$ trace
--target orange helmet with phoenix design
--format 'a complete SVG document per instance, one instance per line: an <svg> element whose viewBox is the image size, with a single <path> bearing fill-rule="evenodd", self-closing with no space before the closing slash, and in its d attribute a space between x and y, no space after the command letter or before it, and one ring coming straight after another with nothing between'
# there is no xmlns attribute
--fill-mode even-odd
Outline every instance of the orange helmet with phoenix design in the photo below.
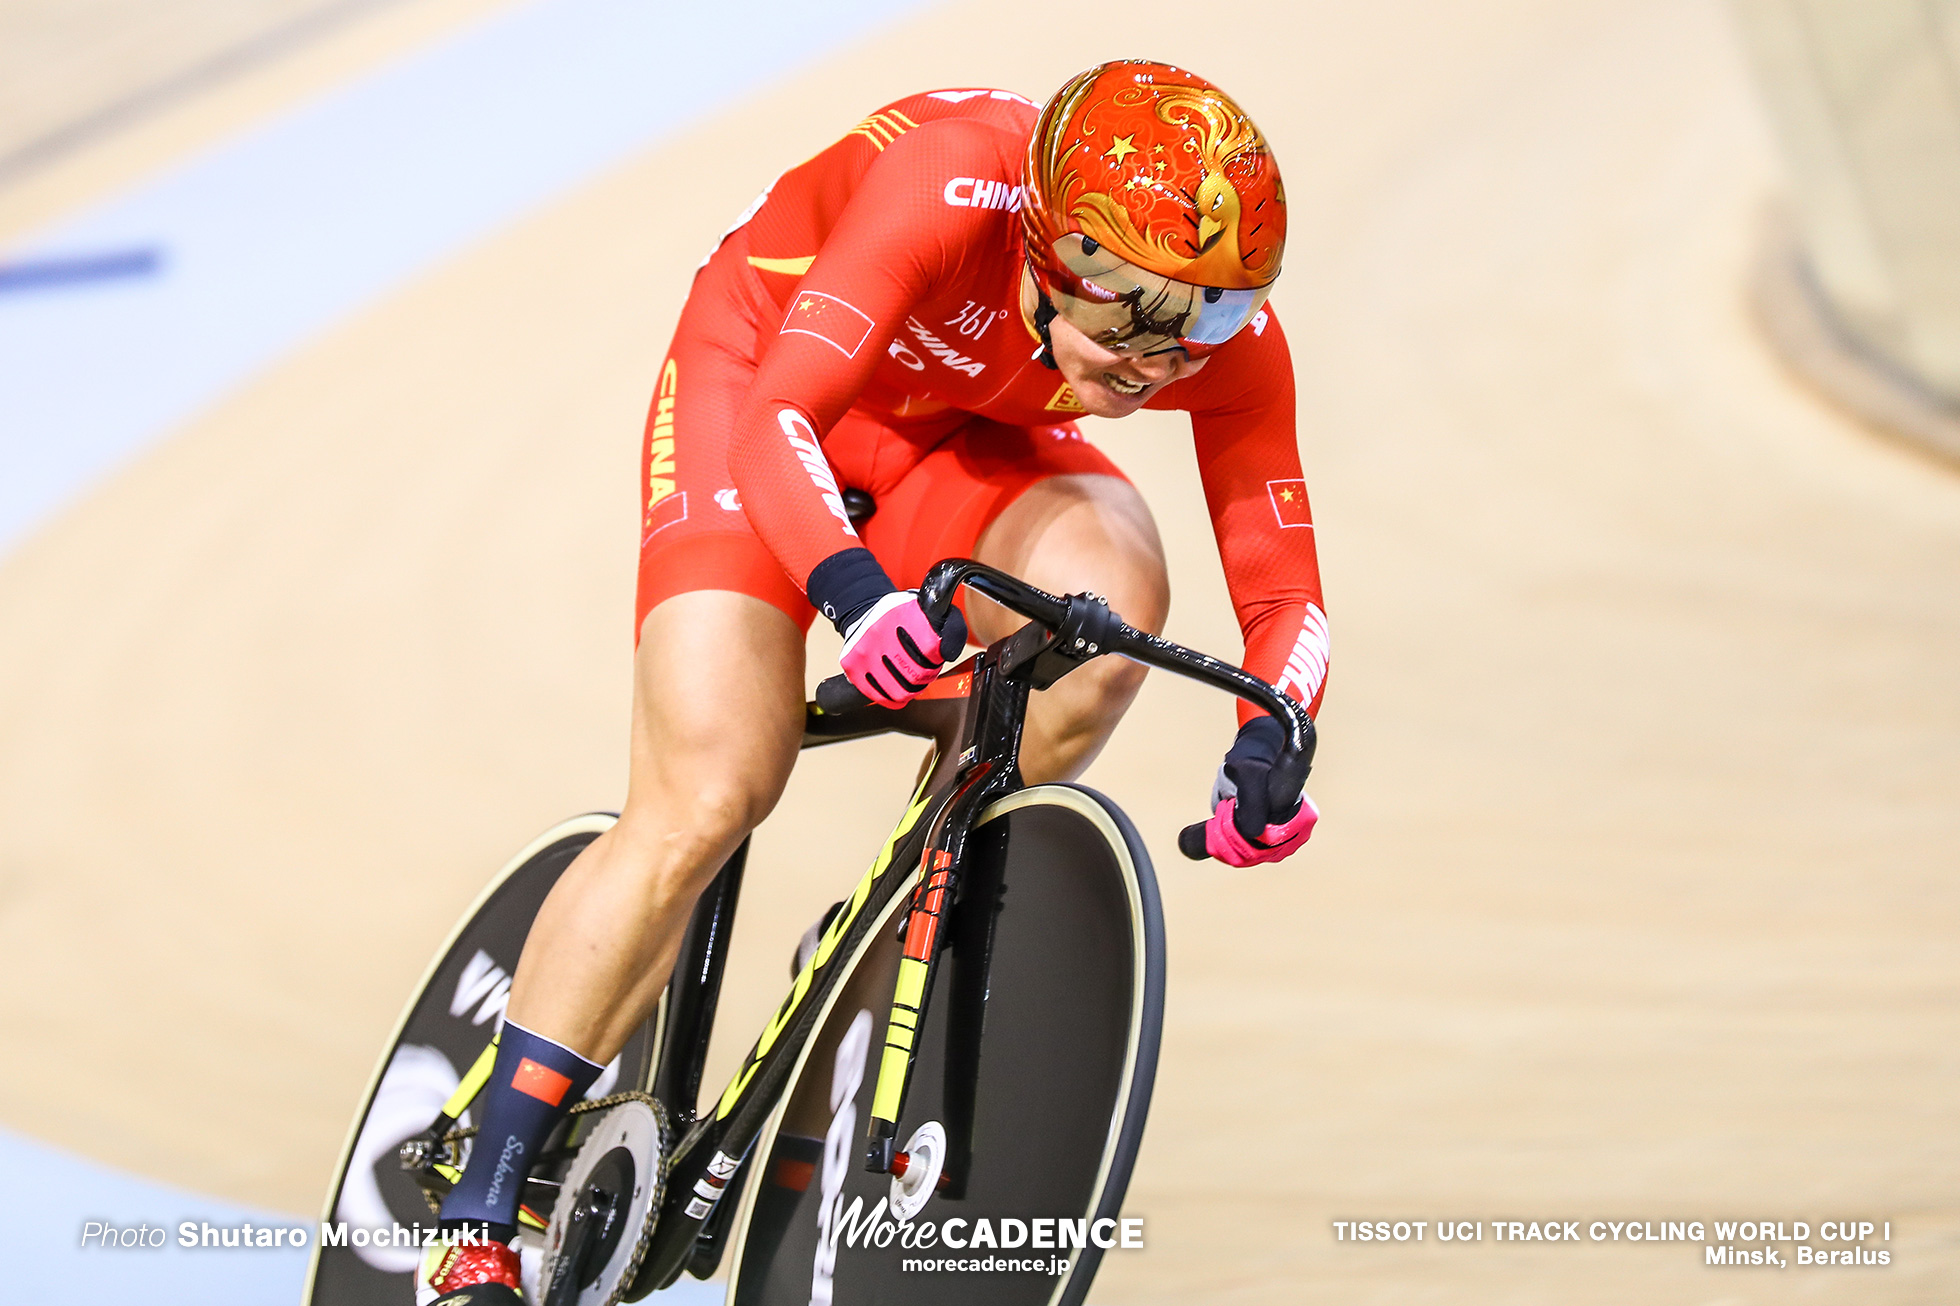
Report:
<svg viewBox="0 0 1960 1306"><path fill-rule="evenodd" d="M1286 230L1285 199L1276 163L1260 131L1236 102L1207 80L1166 64L1138 60L1102 64L1071 79L1043 107L1030 140L1022 215L1028 262L1043 296L1041 327L1057 312L1105 348L1150 353L1180 347L1196 358L1223 343L1252 320L1279 274Z"/></svg>

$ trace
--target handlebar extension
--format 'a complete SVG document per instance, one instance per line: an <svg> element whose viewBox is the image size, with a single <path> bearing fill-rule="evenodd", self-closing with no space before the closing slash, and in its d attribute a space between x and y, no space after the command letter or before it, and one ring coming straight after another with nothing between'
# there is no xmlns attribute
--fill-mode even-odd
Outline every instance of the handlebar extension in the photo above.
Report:
<svg viewBox="0 0 1960 1306"><path fill-rule="evenodd" d="M1314 723L1304 707L1273 686L1227 663L1118 622L1102 653L1118 653L1140 663L1204 682L1255 704L1279 722L1286 736L1282 751L1268 775L1269 811L1289 812L1298 804L1311 768L1316 741ZM1070 601L1050 594L998 570L969 559L945 559L931 567L918 591L921 607L936 628L944 623L958 589L962 584L1054 633L1069 616ZM870 706L870 701L841 674L822 680L815 693L816 708L825 715L836 715ZM1180 851L1195 861L1206 858L1203 821L1184 828L1177 837Z"/></svg>

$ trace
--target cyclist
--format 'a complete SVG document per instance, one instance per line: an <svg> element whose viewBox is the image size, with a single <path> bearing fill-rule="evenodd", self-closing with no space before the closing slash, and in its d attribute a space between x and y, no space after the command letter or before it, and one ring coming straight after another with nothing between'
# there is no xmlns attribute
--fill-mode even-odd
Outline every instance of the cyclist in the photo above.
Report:
<svg viewBox="0 0 1960 1306"><path fill-rule="evenodd" d="M882 108L766 190L699 269L656 384L646 431L629 790L620 819L567 869L537 917L520 961L469 1167L442 1209L446 1225L487 1231L488 1242L434 1250L418 1278L418 1301L517 1302L518 1258L509 1245L527 1160L655 1006L696 894L779 798L802 739L805 631L819 611L843 634L842 670L873 701L896 706L921 690L973 634L984 645L1019 623L979 598L935 629L911 590L940 556L972 556L1056 593L1093 589L1137 628L1161 631L1169 588L1156 525L1135 487L1073 424L1078 413L1117 418L1146 407L1190 412L1198 467L1251 671L1316 707L1329 656L1313 531L1295 444L1294 381L1283 331L1266 297L1280 270L1287 213L1276 162L1249 116L1211 82L1164 64L1134 61L1100 65L1070 80L1044 107L1002 90L922 92ZM1021 758L1029 783L1069 779L1090 764L1138 689L1142 667L1102 658L1033 698ZM1280 747L1278 724L1241 704L1241 727L1214 790L1207 850L1235 866L1281 859L1307 840L1317 811L1268 812L1263 780Z"/></svg>

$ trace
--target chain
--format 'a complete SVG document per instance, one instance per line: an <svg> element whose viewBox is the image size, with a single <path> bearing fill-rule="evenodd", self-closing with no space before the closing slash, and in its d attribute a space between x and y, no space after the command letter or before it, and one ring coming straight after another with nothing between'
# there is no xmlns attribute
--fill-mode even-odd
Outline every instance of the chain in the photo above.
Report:
<svg viewBox="0 0 1960 1306"><path fill-rule="evenodd" d="M659 1122L664 1143L670 1132L669 1120L663 1105L651 1095L637 1090L628 1090L595 1099L584 1100L569 1109L567 1115L577 1115L603 1110L632 1101L644 1102L653 1110ZM472 1138L478 1133L479 1125L457 1126L444 1134L439 1141L446 1145ZM667 1160L663 1156L663 1170Z"/></svg>
<svg viewBox="0 0 1960 1306"><path fill-rule="evenodd" d="M660 1211L664 1204L666 1183L671 1167L672 1136L670 1123L664 1106L651 1095L636 1091L628 1091L576 1107L573 1111L594 1110L631 1101L645 1102L654 1113L656 1121L656 1144L659 1156L655 1173L651 1178L649 1200L650 1215L642 1229L641 1235L622 1273L608 1297L607 1306L616 1306L634 1286L644 1261L650 1250Z"/></svg>
<svg viewBox="0 0 1960 1306"><path fill-rule="evenodd" d="M584 1100L570 1108L568 1116L599 1112L632 1102L644 1103L655 1115L659 1156L658 1168L653 1180L648 1202L655 1218L649 1218L640 1238L609 1299L609 1303L618 1303L634 1283L650 1247L658 1213L664 1201L666 1179L674 1159L671 1155L672 1135L669 1117L662 1103L650 1094L636 1090L628 1090L596 1099ZM478 1126L470 1125L449 1130L440 1140L445 1144L454 1144L477 1135ZM433 1215L440 1215L441 1200L424 1188L423 1195Z"/></svg>

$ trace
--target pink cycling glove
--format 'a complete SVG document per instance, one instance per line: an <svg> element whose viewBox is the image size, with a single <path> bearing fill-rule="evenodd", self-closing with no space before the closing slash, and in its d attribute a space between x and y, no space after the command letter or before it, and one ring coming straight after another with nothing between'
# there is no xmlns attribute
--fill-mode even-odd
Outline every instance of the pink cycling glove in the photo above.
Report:
<svg viewBox="0 0 1960 1306"><path fill-rule="evenodd" d="M1205 849L1210 856L1235 867L1248 867L1256 864L1277 862L1289 856L1307 841L1319 816L1318 809L1309 797L1303 794L1298 811L1285 823L1266 826L1257 841L1246 838L1234 824L1237 798L1226 798L1219 804L1205 828Z"/></svg>
<svg viewBox="0 0 1960 1306"><path fill-rule="evenodd" d="M1298 807L1277 822L1271 820L1269 788L1270 774L1282 752L1285 740L1281 724L1269 717L1256 717L1240 730L1221 767L1212 795L1213 816L1204 825L1205 853L1236 868L1280 861L1299 849L1307 840L1320 814L1311 799L1302 793Z"/></svg>
<svg viewBox="0 0 1960 1306"><path fill-rule="evenodd" d="M957 606L949 609L941 629L935 629L914 592L899 590L869 550L860 546L840 550L814 567L804 588L814 606L833 623L845 640L838 662L851 684L878 706L898 708L931 684L940 668L964 649L968 630Z"/></svg>
<svg viewBox="0 0 1960 1306"><path fill-rule="evenodd" d="M898 708L931 684L946 659L941 637L911 591L895 591L880 599L850 626L838 662L851 683L875 703L886 708ZM964 623L959 624L960 643L964 644Z"/></svg>

